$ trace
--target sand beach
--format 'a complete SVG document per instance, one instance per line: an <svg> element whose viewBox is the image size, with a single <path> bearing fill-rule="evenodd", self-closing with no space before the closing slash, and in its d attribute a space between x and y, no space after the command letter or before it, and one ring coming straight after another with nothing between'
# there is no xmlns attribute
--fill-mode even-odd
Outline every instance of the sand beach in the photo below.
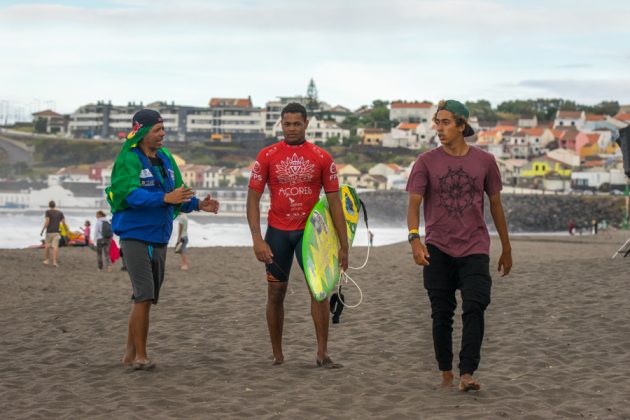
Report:
<svg viewBox="0 0 630 420"><path fill-rule="evenodd" d="M294 266L287 296L284 335L285 365L271 366L271 351L264 317L266 290L263 266L256 261L249 247L191 248L191 271L180 272L177 255L169 250L165 283L159 304L152 309L148 353L158 366L151 372L130 371L120 364L125 342L130 291L129 278L117 262L112 273L96 272L95 253L85 248L61 249L59 269L41 265L42 250L0 250L0 414L4 419L70 418L188 419L223 418L394 418L630 418L630 258L609 258L630 235L625 232L605 232L596 236L522 236L513 238L514 272L507 278L494 277L492 302L486 313L486 332L480 368L476 375L484 388L472 393L436 389L439 379L433 352L429 303L422 285L421 269L413 264L407 243L372 248L367 268L349 273L363 289L364 301L357 309L344 309L340 324L331 325L329 353L346 367L337 371L315 368L315 336L309 311L308 294L301 272ZM361 265L367 248L352 248L351 265ZM492 245L491 265L495 268L499 250L496 237ZM461 320L458 307L454 340L458 349ZM351 304L358 298L357 291L347 286L344 292Z"/></svg>

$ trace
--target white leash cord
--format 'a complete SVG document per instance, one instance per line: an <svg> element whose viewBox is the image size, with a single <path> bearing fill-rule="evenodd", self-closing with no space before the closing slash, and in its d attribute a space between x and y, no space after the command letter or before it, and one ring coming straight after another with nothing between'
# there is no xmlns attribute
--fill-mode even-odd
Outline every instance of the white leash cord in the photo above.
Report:
<svg viewBox="0 0 630 420"><path fill-rule="evenodd" d="M341 277L338 283L337 292L340 297L341 297L341 283L348 284L348 280L351 281L358 290L360 295L360 298L358 303L354 305L348 305L340 298L338 302L341 302L344 307L351 308L355 308L359 306L362 302L363 298L363 294L361 289L357 283L345 272L341 272ZM356 270L360 270L366 267L369 257L371 245L369 239L369 232L367 233L368 239L367 254L364 263L359 267L348 267L351 269Z"/></svg>

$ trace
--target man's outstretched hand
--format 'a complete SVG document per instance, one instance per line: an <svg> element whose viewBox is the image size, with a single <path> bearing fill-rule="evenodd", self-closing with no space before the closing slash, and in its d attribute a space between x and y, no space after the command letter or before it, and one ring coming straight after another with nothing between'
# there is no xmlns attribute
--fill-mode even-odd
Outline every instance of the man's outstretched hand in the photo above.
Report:
<svg viewBox="0 0 630 420"><path fill-rule="evenodd" d="M218 200L214 199L213 199L211 194L209 194L201 201L200 202L200 210L202 210L208 212L217 214L219 210L220 204Z"/></svg>
<svg viewBox="0 0 630 420"><path fill-rule="evenodd" d="M170 192L164 195L164 202L170 204L179 204L190 201L194 195L194 191L191 189L182 185L178 188L177 188Z"/></svg>

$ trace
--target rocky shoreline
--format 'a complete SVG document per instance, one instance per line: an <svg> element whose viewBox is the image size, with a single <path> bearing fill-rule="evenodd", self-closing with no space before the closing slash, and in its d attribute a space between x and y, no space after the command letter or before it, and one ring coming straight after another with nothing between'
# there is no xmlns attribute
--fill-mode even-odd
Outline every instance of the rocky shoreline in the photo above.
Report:
<svg viewBox="0 0 630 420"><path fill-rule="evenodd" d="M625 197L620 197L597 195L560 195L548 194L534 195L514 194L508 193L501 194L510 232L551 232L567 230L568 222L573 220L577 228L590 228L593 218L599 222L606 221L609 226L622 226L625 210ZM365 202L368 212L370 224L377 226L406 226L407 193L403 191L371 191L360 194L361 199ZM485 200L485 214L487 222L492 226L492 220L488 206L488 200Z"/></svg>

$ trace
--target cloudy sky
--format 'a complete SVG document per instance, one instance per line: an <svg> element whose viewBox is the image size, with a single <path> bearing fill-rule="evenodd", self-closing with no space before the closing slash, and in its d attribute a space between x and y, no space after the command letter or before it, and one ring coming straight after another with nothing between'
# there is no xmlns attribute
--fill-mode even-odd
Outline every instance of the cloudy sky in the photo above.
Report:
<svg viewBox="0 0 630 420"><path fill-rule="evenodd" d="M376 99L437 100L448 97L465 100L488 99L494 104L510 98L563 97L587 104L611 99L630 104L630 1L624 0L356 0L182 0L0 1L0 102L18 104L54 105L58 112L71 112L81 105L103 99L118 103L161 100L204 107L211 97L251 97L257 107L278 96L305 94L309 78L315 79L321 100L354 108Z"/></svg>

